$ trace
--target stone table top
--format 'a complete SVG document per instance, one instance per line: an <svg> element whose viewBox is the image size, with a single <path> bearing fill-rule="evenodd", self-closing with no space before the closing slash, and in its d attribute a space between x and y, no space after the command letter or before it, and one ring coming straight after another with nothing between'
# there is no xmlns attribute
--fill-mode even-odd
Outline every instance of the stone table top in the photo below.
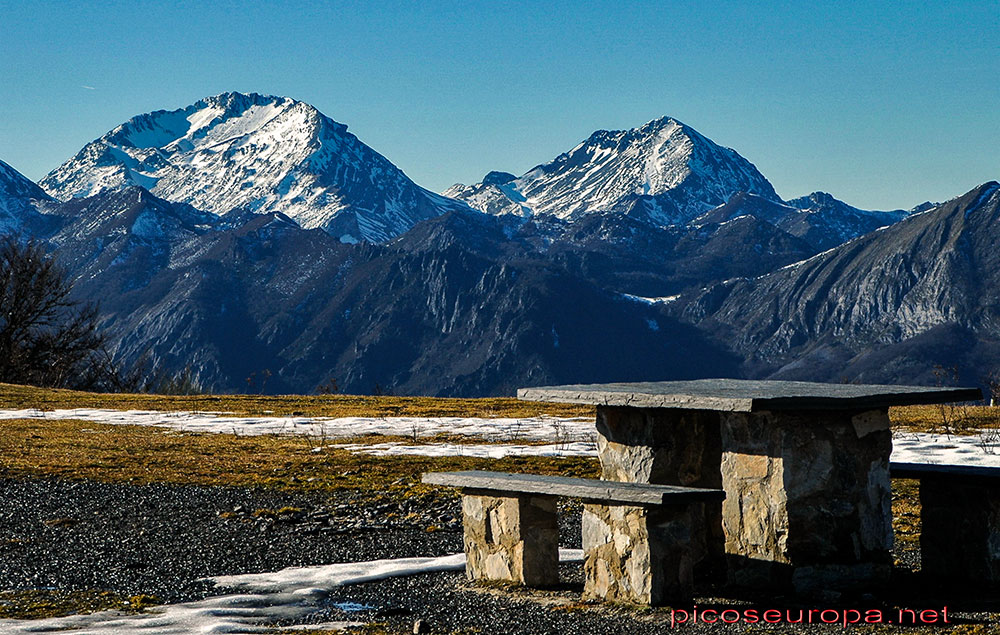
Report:
<svg viewBox="0 0 1000 635"><path fill-rule="evenodd" d="M768 410L837 410L878 409L893 406L981 400L982 392L976 388L841 384L789 381L725 379L699 379L701 380L548 386L518 389L517 397L521 400L651 408L674 408L738 412L752 412Z"/></svg>

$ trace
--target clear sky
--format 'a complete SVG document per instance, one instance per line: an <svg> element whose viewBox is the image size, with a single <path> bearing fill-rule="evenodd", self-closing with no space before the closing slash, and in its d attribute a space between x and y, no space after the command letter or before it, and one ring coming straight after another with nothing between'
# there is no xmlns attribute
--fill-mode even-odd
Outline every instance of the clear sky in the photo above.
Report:
<svg viewBox="0 0 1000 635"><path fill-rule="evenodd" d="M476 182L491 169L519 174L573 147L595 130L630 128L662 115L671 115L751 160L786 199L821 189L862 208L893 208L952 198L987 180L1000 180L1000 1L906 2L579 2L273 2L0 2L0 159L36 180L103 133L137 113L187 106L202 97L231 90L282 95L307 101L352 131L422 185L437 192L456 182Z"/></svg>

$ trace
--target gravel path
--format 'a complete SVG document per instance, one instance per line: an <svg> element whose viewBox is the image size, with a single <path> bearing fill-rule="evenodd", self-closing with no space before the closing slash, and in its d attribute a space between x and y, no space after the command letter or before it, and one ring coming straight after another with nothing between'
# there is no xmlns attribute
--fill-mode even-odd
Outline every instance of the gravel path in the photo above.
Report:
<svg viewBox="0 0 1000 635"><path fill-rule="evenodd" d="M462 550L458 501L427 503L364 502L351 493L301 494L250 489L156 485L149 486L42 480L0 480L0 589L108 589L123 595L150 594L172 604L223 592L197 580L205 577L280 570L286 567L453 553ZM350 620L385 623L391 632L410 632L414 619L426 619L436 632L527 633L662 633L669 629L669 613L610 606L584 607L578 604L583 575L579 564L561 566L564 588L553 591L505 590L473 587L460 572L425 574L335 588L323 602L324 610L309 617L312 622ZM576 511L561 518L562 546L579 547L579 523ZM738 632L730 627L683 627L686 633ZM1000 612L996 600L970 607L982 611ZM963 616L980 622L987 619L982 612ZM840 626L814 629L818 632L844 632ZM915 609L932 606L914 596ZM702 607L715 603L709 598L697 599ZM729 599L724 606L746 608ZM428 533L430 524L444 529Z"/></svg>

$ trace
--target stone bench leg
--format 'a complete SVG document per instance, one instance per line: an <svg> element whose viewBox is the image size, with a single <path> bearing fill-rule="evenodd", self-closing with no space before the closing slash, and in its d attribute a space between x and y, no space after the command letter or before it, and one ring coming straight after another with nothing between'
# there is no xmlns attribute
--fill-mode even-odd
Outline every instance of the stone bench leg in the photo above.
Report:
<svg viewBox="0 0 1000 635"><path fill-rule="evenodd" d="M470 580L509 582L534 587L552 586L558 584L558 532L555 496L533 495L498 496L493 493L465 491L462 498L465 552L467 556L466 574Z"/></svg>
<svg viewBox="0 0 1000 635"><path fill-rule="evenodd" d="M704 541L692 540L692 529L705 513L702 504L651 507L619 505L585 504L582 522L582 535L584 555L584 598L652 605L660 605L672 600L686 600L692 596L694 567L704 556Z"/></svg>
<svg viewBox="0 0 1000 635"><path fill-rule="evenodd" d="M921 546L922 568L924 574L937 579L1000 585L1000 481L951 478L926 475L920 482L921 517L922 521Z"/></svg>

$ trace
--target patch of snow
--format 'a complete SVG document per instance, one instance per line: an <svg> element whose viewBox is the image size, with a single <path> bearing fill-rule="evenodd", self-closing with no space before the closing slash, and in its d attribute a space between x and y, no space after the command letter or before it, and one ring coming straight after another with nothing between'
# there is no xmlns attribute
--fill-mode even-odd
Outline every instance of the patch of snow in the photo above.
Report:
<svg viewBox="0 0 1000 635"><path fill-rule="evenodd" d="M977 200L966 208L964 215L968 217L970 213L981 207L985 203L989 200L1000 190L1000 186L992 186L982 193Z"/></svg>
<svg viewBox="0 0 1000 635"><path fill-rule="evenodd" d="M345 449L353 453L377 456L422 456L433 457L456 456L498 459L509 457L541 456L546 457L597 457L596 443L588 441L571 442L539 445L513 444L463 444L441 443L416 444L394 443L366 444L346 444L326 446L331 449Z"/></svg>
<svg viewBox="0 0 1000 635"><path fill-rule="evenodd" d="M987 452L983 447L983 441L980 435L969 436L947 435L924 433L899 433L893 437L892 461L899 462L933 464L956 464L965 466L992 467L1000 468L1000 454ZM1000 452L1000 446L993 451Z"/></svg>
<svg viewBox="0 0 1000 635"><path fill-rule="evenodd" d="M374 434L413 437L429 437L441 434L453 434L493 441L589 440L594 432L594 421L588 418L562 418L545 416L517 418L450 417L227 417L219 413L189 412L125 411L81 408L46 411L36 409L0 410L0 420L25 419L79 420L103 424L153 426L185 432L225 433L242 435L287 434L314 436L329 439L349 438L364 434Z"/></svg>
<svg viewBox="0 0 1000 635"><path fill-rule="evenodd" d="M446 571L459 571L465 568L465 554L454 554L439 557L407 558L289 568L277 572L215 577L211 579L217 586L239 592L192 602L157 607L145 613L129 614L113 611L38 620L0 620L0 630L9 635L36 633L63 633L95 635L117 635L151 633L162 635L201 633L219 633L242 634L274 632L288 628L273 626L278 621L300 621L323 609L323 601L333 588L396 577ZM584 554L578 549L559 549L560 562L581 562ZM327 622L322 627L333 630L362 625L358 622ZM311 630L321 625L300 625L294 630Z"/></svg>
<svg viewBox="0 0 1000 635"><path fill-rule="evenodd" d="M327 446L380 455L471 456L495 457L506 456L596 456L595 425L592 418L527 417L523 418L447 417L225 417L218 413L186 412L126 411L96 409L22 410L0 410L0 420L25 419L79 420L106 424L156 426L182 432L221 433L244 435L280 434L301 434L329 440L348 439L365 434L413 437L417 439L449 434L481 439L488 442L483 444L424 443L338 444ZM951 463L1000 467L1000 454L990 454L983 450L980 436L952 436L923 433L904 433L894 437L892 460L900 462ZM543 445L527 444L536 441L550 442Z"/></svg>
<svg viewBox="0 0 1000 635"><path fill-rule="evenodd" d="M631 301L648 305L653 305L663 303L670 303L676 301L681 295L677 295L656 297L646 297L623 293L619 294L624 298Z"/></svg>

